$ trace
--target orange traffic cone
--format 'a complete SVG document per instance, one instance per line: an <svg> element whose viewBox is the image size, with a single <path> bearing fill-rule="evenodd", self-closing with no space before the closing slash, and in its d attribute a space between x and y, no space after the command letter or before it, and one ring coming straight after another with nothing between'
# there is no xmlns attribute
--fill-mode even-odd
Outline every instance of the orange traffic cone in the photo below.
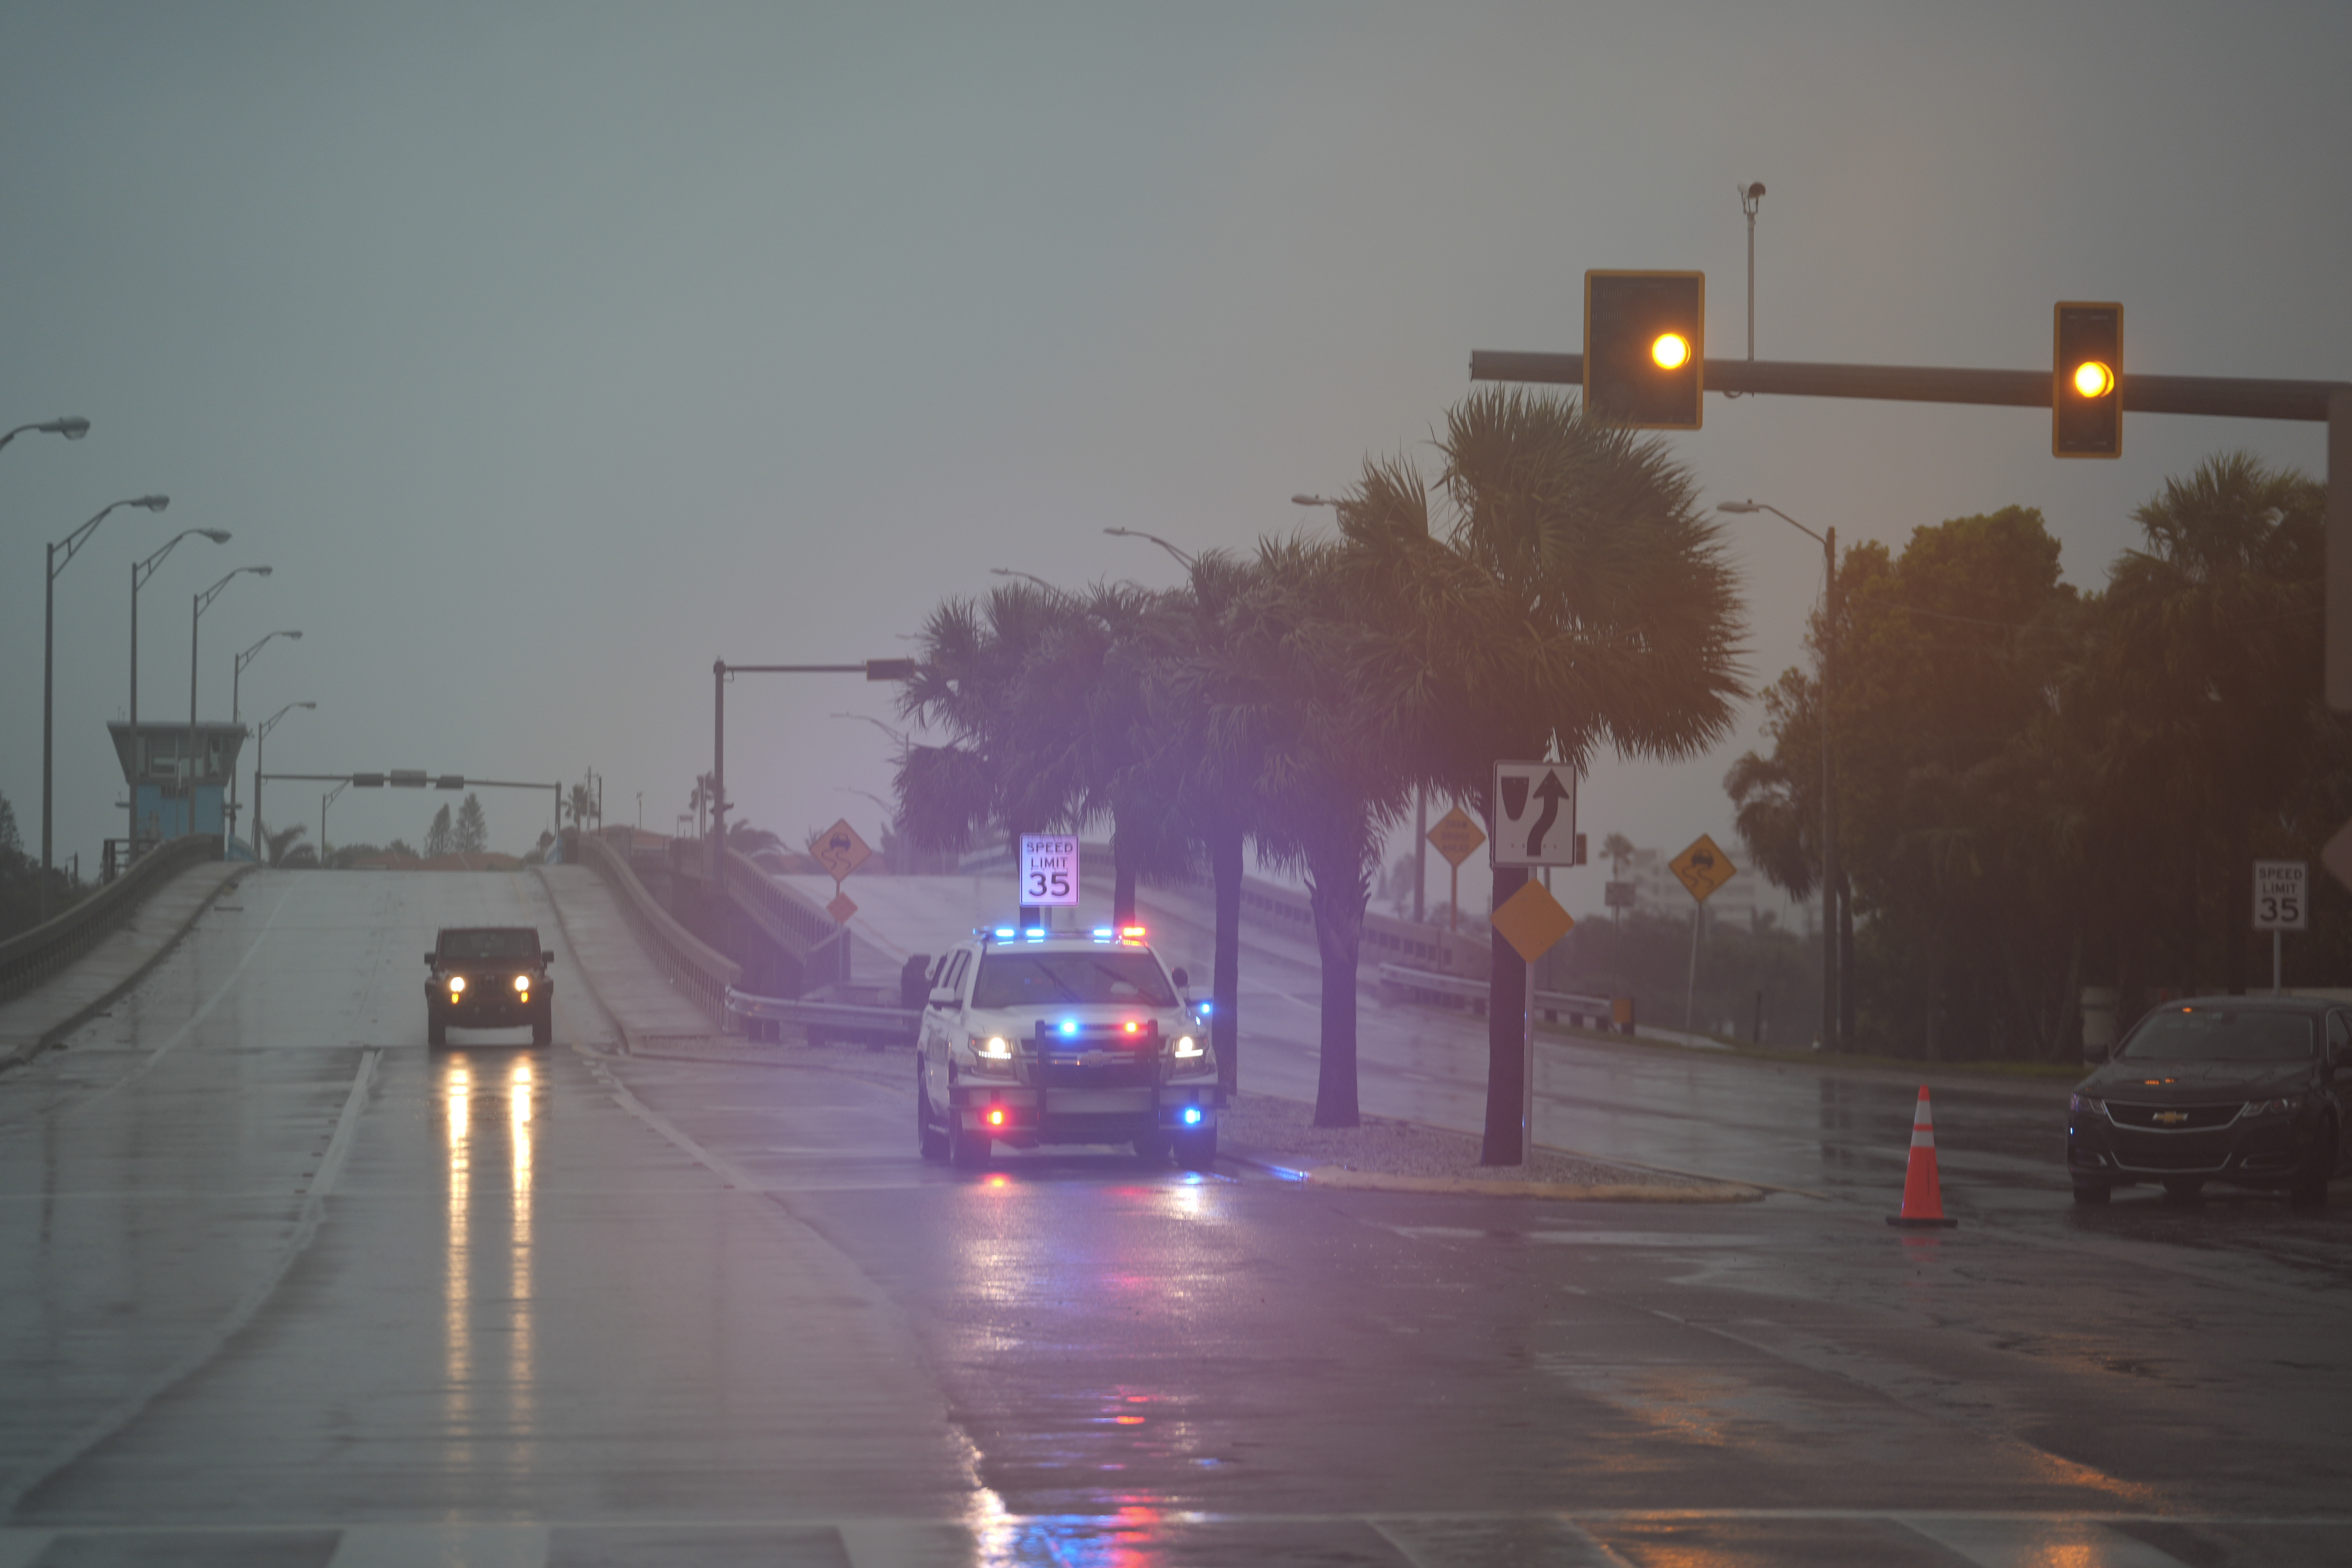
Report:
<svg viewBox="0 0 2352 1568"><path fill-rule="evenodd" d="M1928 1089L1922 1085L1916 1100L1901 1214L1885 1217L1888 1225L1908 1228L1956 1227L1958 1222L1943 1215Z"/></svg>

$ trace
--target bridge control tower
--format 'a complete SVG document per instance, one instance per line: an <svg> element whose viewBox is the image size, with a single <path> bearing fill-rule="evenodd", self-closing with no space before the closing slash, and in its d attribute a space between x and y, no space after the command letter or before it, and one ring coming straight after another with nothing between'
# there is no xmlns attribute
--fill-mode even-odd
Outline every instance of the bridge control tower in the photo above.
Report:
<svg viewBox="0 0 2352 1568"><path fill-rule="evenodd" d="M239 723L200 722L192 729L185 721L141 721L134 733L130 724L114 720L108 725L131 797L140 847L195 831L219 836L224 831L224 796L249 728Z"/></svg>

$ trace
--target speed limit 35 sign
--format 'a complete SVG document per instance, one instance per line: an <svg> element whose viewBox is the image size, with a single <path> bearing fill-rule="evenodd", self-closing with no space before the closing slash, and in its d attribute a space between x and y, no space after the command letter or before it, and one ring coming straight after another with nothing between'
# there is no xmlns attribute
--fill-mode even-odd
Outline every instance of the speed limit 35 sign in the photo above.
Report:
<svg viewBox="0 0 2352 1568"><path fill-rule="evenodd" d="M1025 906L1068 906L1079 903L1079 840L1074 836L1023 835L1022 839L1020 902Z"/></svg>
<svg viewBox="0 0 2352 1568"><path fill-rule="evenodd" d="M2308 865L2299 861L2256 861L2253 867L2252 929L2280 931L2304 931L2308 930Z"/></svg>

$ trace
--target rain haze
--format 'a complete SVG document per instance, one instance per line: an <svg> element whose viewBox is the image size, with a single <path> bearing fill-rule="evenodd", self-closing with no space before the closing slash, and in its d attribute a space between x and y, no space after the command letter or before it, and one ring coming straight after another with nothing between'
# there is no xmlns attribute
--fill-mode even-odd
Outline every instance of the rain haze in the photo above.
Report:
<svg viewBox="0 0 2352 1568"><path fill-rule="evenodd" d="M2019 368L2047 366L2053 300L2125 301L2129 371L2328 380L2352 375L2352 210L2341 155L2352 140L2352 8L2335 5L1391 5L13 6L0 33L1 429L69 414L93 422L86 441L26 434L1 453L1 784L30 849L40 842L43 550L110 502L161 491L168 511L117 510L56 579L55 857L92 872L124 791L104 724L129 712L130 566L184 528L233 531L182 542L139 595L142 719L185 713L191 599L241 566L200 622L200 716L229 717L233 656L283 628L242 675L246 723L302 700L268 742L273 773L406 769L565 784L601 775L606 820L671 831L711 752L711 662L840 663L905 655L931 608L1016 570L1065 584L1179 582L1176 563L1119 526L1200 552L1329 521L1288 498L1348 487L1369 455L1421 454L1481 349L1578 351L1586 268L1703 268L1711 357L1745 353L1747 238L1736 187L1767 184L1756 229L1754 352L1768 360ZM2042 508L2084 588L2138 538L2131 510L2217 450L2323 472L2323 427L2131 416L2119 462L2054 461L2042 412L1710 395L1703 432L1669 438L1714 502L1754 497L1853 544L2014 503ZM728 783L743 816L793 841L842 816L877 837L894 742L890 689L840 676L758 676L730 691ZM1732 845L1723 773L1759 740L1753 704L1729 742L1675 767L1599 760L1579 826L1673 851L1704 830ZM1747 595L1751 682L1798 663L1822 564L1813 542L1764 513L1721 520ZM352 791L332 807L332 840L420 843L442 794ZM547 795L486 792L491 848L521 853L551 821ZM320 785L287 784L268 808L318 826ZM1559 884L1572 910L1600 905L1598 867Z"/></svg>

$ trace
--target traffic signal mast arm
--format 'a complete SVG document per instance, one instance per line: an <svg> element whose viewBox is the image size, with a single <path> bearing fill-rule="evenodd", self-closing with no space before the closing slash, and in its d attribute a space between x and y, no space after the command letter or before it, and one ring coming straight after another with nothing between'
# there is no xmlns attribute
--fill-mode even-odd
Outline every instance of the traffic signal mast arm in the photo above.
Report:
<svg viewBox="0 0 2352 1568"><path fill-rule="evenodd" d="M2048 366L2028 371L1771 362L1706 358L1702 377L1706 392L1811 396L2050 408L2053 401L2052 374ZM2123 408L2130 412L2327 423L2329 396L2339 390L2352 391L2352 383L2133 374L2119 377ZM1585 378L1583 354L1474 350L1471 358L1471 380L1581 385Z"/></svg>

